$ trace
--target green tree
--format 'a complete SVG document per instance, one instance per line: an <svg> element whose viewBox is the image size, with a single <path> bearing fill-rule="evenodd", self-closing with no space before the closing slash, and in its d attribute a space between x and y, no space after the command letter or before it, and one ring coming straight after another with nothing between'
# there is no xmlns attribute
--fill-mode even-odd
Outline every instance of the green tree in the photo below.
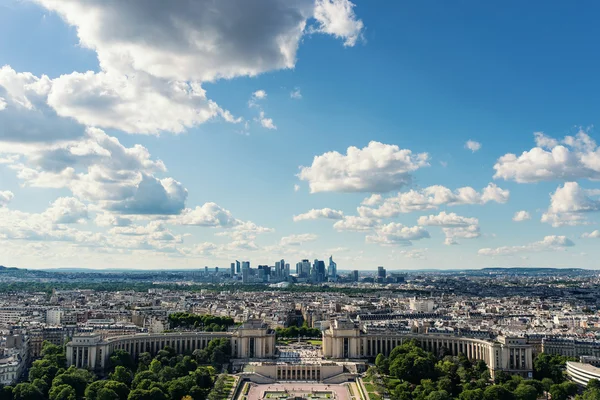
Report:
<svg viewBox="0 0 600 400"><path fill-rule="evenodd" d="M513 393L514 393L515 400L536 400L538 396L538 393L534 386L531 385L521 384L516 387Z"/></svg>
<svg viewBox="0 0 600 400"><path fill-rule="evenodd" d="M500 385L494 385L487 387L484 391L483 396L483 400L513 400L514 398L511 392L507 390L507 389Z"/></svg>
<svg viewBox="0 0 600 400"><path fill-rule="evenodd" d="M77 397L75 389L71 386L67 384L57 385L52 387L49 392L49 400L76 400Z"/></svg>
<svg viewBox="0 0 600 400"><path fill-rule="evenodd" d="M109 374L109 379L115 381L123 383L127 385L130 385L132 381L133 377L131 371L124 367L125 366L118 365L113 372Z"/></svg>
<svg viewBox="0 0 600 400"><path fill-rule="evenodd" d="M131 356L127 351L119 349L113 352L110 357L109 362L112 370L118 366L122 366L130 370L134 370L135 364Z"/></svg>
<svg viewBox="0 0 600 400"><path fill-rule="evenodd" d="M570 398L568 397L574 396L577 392L577 386L575 383L568 381L559 384L555 384L550 387L550 393L552 400L566 400Z"/></svg>
<svg viewBox="0 0 600 400"><path fill-rule="evenodd" d="M484 398L484 392L482 389L478 388L477 389L467 390L462 391L459 396L459 400L480 400Z"/></svg>
<svg viewBox="0 0 600 400"><path fill-rule="evenodd" d="M13 400L44 400L44 394L34 385L30 383L19 383L14 387L13 392Z"/></svg>
<svg viewBox="0 0 600 400"><path fill-rule="evenodd" d="M69 385L74 389L76 393L77 399L83 399L87 385L91 383L95 380L95 376L90 372L86 370L82 369L78 369L71 365L64 373L58 375L53 379L52 383L52 387L59 386L65 384Z"/></svg>
<svg viewBox="0 0 600 400"><path fill-rule="evenodd" d="M426 399L427 400L452 400L452 396L446 391L442 390L437 390L439 391L434 391L429 394Z"/></svg>
<svg viewBox="0 0 600 400"><path fill-rule="evenodd" d="M389 359L382 354L378 354L375 360L375 364L379 370L382 374L389 374Z"/></svg>

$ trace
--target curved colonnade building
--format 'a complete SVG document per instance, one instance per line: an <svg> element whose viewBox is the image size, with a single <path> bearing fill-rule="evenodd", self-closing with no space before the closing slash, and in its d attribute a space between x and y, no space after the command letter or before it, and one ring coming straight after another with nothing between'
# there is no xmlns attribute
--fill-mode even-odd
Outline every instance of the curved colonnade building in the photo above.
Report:
<svg viewBox="0 0 600 400"><path fill-rule="evenodd" d="M74 336L73 340L66 345L66 352L67 362L69 366L73 365L79 368L101 371L107 368L110 355L117 350L124 350L130 353L135 360L142 352L148 352L153 355L166 347L171 347L178 353L184 353L207 347L212 339L228 338L231 342L232 357L244 359L259 358L272 358L275 354L275 332L271 329L261 320L250 320L232 331L224 332L184 332L149 334L140 334L119 336L103 339L98 335L90 334Z"/></svg>
<svg viewBox="0 0 600 400"><path fill-rule="evenodd" d="M373 358L381 353L388 357L393 348L409 340L415 340L424 350L432 352L437 355L443 352L448 355L465 354L469 359L485 361L493 377L496 370L500 370L530 378L533 368L533 349L526 339L521 337L498 337L494 340L457 336L450 334L418 332L397 329L373 328L362 326L350 320L338 319L323 333L323 357L334 359L356 359Z"/></svg>
<svg viewBox="0 0 600 400"><path fill-rule="evenodd" d="M576 383L582 386L587 386L588 382L593 379L600 380L600 368L594 366L586 363L568 361L566 364L566 368L568 376Z"/></svg>
<svg viewBox="0 0 600 400"><path fill-rule="evenodd" d="M500 370L529 377L533 369L532 345L528 344L525 338L515 337L499 337L495 340L467 337L441 333L413 332L403 329L377 328L363 325L348 319L336 319L323 332L322 360L319 364L326 365L336 361L347 362L359 362L376 357L380 353L388 356L393 348L409 340L416 340L421 347L438 355L442 353L452 355L465 354L469 359L486 361L492 375ZM116 350L122 349L130 353L136 359L142 352L148 352L153 355L168 346L180 353L192 352L197 349L204 349L213 338L226 338L231 341L232 357L236 359L249 360L272 359L276 357L276 343L275 332L260 320L249 320L234 330L227 332L187 332L126 335L103 339L98 335L91 334L76 336L67 345L67 357L68 365L100 371L107 368L110 355ZM312 372L316 366L311 363L309 377L324 376L317 372ZM301 361L291 369L305 370L307 366ZM306 372L299 372L298 378L307 377ZM285 374L295 374L293 371ZM277 371L278 379L281 373Z"/></svg>

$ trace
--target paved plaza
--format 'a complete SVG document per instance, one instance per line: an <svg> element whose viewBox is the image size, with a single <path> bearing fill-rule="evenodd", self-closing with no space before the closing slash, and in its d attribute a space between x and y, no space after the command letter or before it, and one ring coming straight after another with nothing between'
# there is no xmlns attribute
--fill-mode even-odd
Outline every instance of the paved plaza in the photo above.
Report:
<svg viewBox="0 0 600 400"><path fill-rule="evenodd" d="M335 384L322 384L295 382L283 382L285 383L261 384L252 384L247 396L247 400L277 399L274 397L267 397L267 393L279 392L283 393L287 392L288 398L292 398L295 396L306 397L312 393L317 392L329 392L332 400L349 400L350 398L348 390L345 385ZM327 397L324 396L321 398L325 399Z"/></svg>

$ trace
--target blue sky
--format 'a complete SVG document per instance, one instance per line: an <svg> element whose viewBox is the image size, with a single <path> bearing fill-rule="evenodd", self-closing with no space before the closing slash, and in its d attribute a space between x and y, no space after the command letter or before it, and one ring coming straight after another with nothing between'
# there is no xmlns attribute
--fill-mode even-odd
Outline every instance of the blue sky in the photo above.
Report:
<svg viewBox="0 0 600 400"><path fill-rule="evenodd" d="M177 2L31 1L0 0L0 264L23 267L178 268L228 265L233 259L250 259L253 265L335 256L340 269L475 268L493 266L599 267L600 155L596 125L599 107L596 44L600 29L593 19L599 6L592 2L557 4L534 2L390 2L383 5L359 0L264 0L253 3L227 0L209 8L209 2Z"/></svg>

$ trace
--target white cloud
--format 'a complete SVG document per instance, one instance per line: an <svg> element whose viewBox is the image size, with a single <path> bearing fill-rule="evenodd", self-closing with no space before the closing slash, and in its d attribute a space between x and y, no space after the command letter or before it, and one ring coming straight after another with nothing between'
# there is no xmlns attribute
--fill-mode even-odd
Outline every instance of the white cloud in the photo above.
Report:
<svg viewBox="0 0 600 400"><path fill-rule="evenodd" d="M299 246L307 242L311 242L317 240L318 236L314 234L292 234L294 235L285 236L281 238L280 243L281 246Z"/></svg>
<svg viewBox="0 0 600 400"><path fill-rule="evenodd" d="M52 188L67 188L80 200L92 202L100 208L126 214L178 214L185 206L187 191L180 183L171 178L157 179L154 173L167 171L164 163L159 160L153 160L147 149L142 146L125 147L115 138L96 128L88 128L84 137L78 140L65 141L54 144L13 146L0 149L0 151L20 151L23 163L16 161L8 166L17 171L17 177L29 186Z"/></svg>
<svg viewBox="0 0 600 400"><path fill-rule="evenodd" d="M267 95L266 91L261 89L256 91L252 94L252 98L258 100L264 99L268 96Z"/></svg>
<svg viewBox="0 0 600 400"><path fill-rule="evenodd" d="M374 194L369 197L365 199L361 202L362 205L369 206L374 206L380 204L383 200L383 198L381 194Z"/></svg>
<svg viewBox="0 0 600 400"><path fill-rule="evenodd" d="M213 227L230 227L238 224L240 222L234 218L229 210L225 209L213 202L210 202L192 209L186 209L178 216L173 218L172 222L181 225L191 225Z"/></svg>
<svg viewBox="0 0 600 400"><path fill-rule="evenodd" d="M81 137L84 133L84 129L76 123L70 120L57 117L56 112L47 105L46 100L52 84L50 79L46 76L38 77L26 72L20 74L7 65L0 68L0 95L3 99L0 109L0 149L4 147L14 147L15 143L48 143ZM2 142L9 143L2 147Z"/></svg>
<svg viewBox="0 0 600 400"><path fill-rule="evenodd" d="M117 129L128 133L157 134L164 131L168 132L181 133L187 128L203 123L219 115L229 122L238 122L229 112L222 109L215 103L207 98L205 92L198 82L170 81L155 78L143 72L130 75L109 71L94 72L90 71L84 73L74 72L68 75L63 75L53 80L47 103L61 116L72 118L85 125Z"/></svg>
<svg viewBox="0 0 600 400"><path fill-rule="evenodd" d="M300 185L296 184L294 186L294 191L297 192L300 190Z"/></svg>
<svg viewBox="0 0 600 400"><path fill-rule="evenodd" d="M343 211L334 210L329 208L324 208L322 209L312 209L305 213L297 215L293 217L293 221L296 222L306 220L327 219L340 220L344 218Z"/></svg>
<svg viewBox="0 0 600 400"><path fill-rule="evenodd" d="M4 207L14 198L14 194L10 191L0 191L0 207Z"/></svg>
<svg viewBox="0 0 600 400"><path fill-rule="evenodd" d="M296 88L290 92L290 97L297 100L302 99L302 95L300 89L301 88Z"/></svg>
<svg viewBox="0 0 600 400"><path fill-rule="evenodd" d="M600 149L587 133L580 131L574 136L567 136L560 142L537 132L535 136L537 146L528 151L523 152L520 156L513 154L507 154L499 158L494 167L496 171L494 178L499 178L507 180L513 180L520 183L527 183L552 180L571 181L582 179L600 180Z"/></svg>
<svg viewBox="0 0 600 400"><path fill-rule="evenodd" d="M507 246L495 248L483 248L478 251L478 255L491 256L506 256L530 252L553 251L565 250L566 248L574 246L574 244L571 240L564 236L557 236L553 235L551 236L547 236L541 241L519 246Z"/></svg>
<svg viewBox="0 0 600 400"><path fill-rule="evenodd" d="M415 259L425 259L427 250L422 248L421 249L399 250L394 250L393 249L392 254L398 254L408 258Z"/></svg>
<svg viewBox="0 0 600 400"><path fill-rule="evenodd" d="M72 197L61 197L54 201L50 207L44 213L51 219L53 223L62 224L67 224L80 223L84 221L88 218L88 209L86 205L77 199Z"/></svg>
<svg viewBox="0 0 600 400"><path fill-rule="evenodd" d="M529 212L522 210L517 212L516 212L513 217L513 221L518 222L519 222L531 219L531 216Z"/></svg>
<svg viewBox="0 0 600 400"><path fill-rule="evenodd" d="M143 71L160 78L207 81L242 76L252 76L275 69L291 68L295 65L298 43L303 34L307 19L311 17L313 4L308 0L290 2L286 0L270 0L259 3L240 1L197 2L189 0L173 2L142 3L132 2L108 2L101 0L93 0L83 3L76 1L36 0L43 6L60 14L66 22L76 27L81 45L96 51L102 68L127 72L131 70Z"/></svg>
<svg viewBox="0 0 600 400"><path fill-rule="evenodd" d="M583 188L576 182L565 182L562 187L559 186L551 196L551 201L547 212L542 215L542 222L549 223L556 227L567 225L580 225L588 223L586 214L593 212L600 211L600 201L591 197L594 196L600 196L600 190L588 190Z"/></svg>
<svg viewBox="0 0 600 400"><path fill-rule="evenodd" d="M112 226L120 227L124 227L129 226L133 223L132 219L118 215L107 213L98 213L94 221L97 226L104 227L114 227Z"/></svg>
<svg viewBox="0 0 600 400"><path fill-rule="evenodd" d="M344 45L351 47L355 45L358 39L362 38L362 32L364 25L362 21L356 17L353 8L356 6L348 0L316 0L315 4L314 17L319 23L316 31L329 34L344 40Z"/></svg>
<svg viewBox="0 0 600 400"><path fill-rule="evenodd" d="M478 219L476 218L463 217L458 215L455 213L447 213L443 211L437 215L421 216L418 220L418 224L424 226L456 227L465 227L478 224Z"/></svg>
<svg viewBox="0 0 600 400"><path fill-rule="evenodd" d="M324 192L385 192L403 187L412 181L411 173L422 167L428 166L428 153L413 154L410 150L402 149L395 145L389 145L373 141L366 147L360 149L354 146L348 147L346 156L335 151L315 156L311 167L302 167L298 176L301 180L308 181L311 193Z"/></svg>
<svg viewBox="0 0 600 400"><path fill-rule="evenodd" d="M378 226L375 231L375 234L366 236L366 242L378 244L385 246L408 246L412 245L412 241L418 240L430 237L429 233L423 228L419 226L408 227L401 224L392 222L388 224Z"/></svg>
<svg viewBox="0 0 600 400"><path fill-rule="evenodd" d="M476 152L481 149L482 145L478 142L473 140L468 140L465 144L465 148L471 150L473 153Z"/></svg>
<svg viewBox="0 0 600 400"><path fill-rule="evenodd" d="M376 227L378 224L380 222L374 219L357 216L346 216L341 220L336 222L333 226L337 231L355 231L353 232L369 231Z"/></svg>
<svg viewBox="0 0 600 400"><path fill-rule="evenodd" d="M480 233L479 222L477 218L463 217L453 213L441 212L437 215L421 216L418 220L418 225L425 226L437 226L442 227L442 230L445 235L445 244L450 245L458 244L456 238L471 239L480 237Z"/></svg>
<svg viewBox="0 0 600 400"><path fill-rule="evenodd" d="M264 128L276 130L277 128L272 119L266 117L264 111L260 111L258 120L260 123Z"/></svg>
<svg viewBox="0 0 600 400"><path fill-rule="evenodd" d="M600 230L595 230L589 233L585 233L580 236L583 238L600 238Z"/></svg>
<svg viewBox="0 0 600 400"><path fill-rule="evenodd" d="M84 124L117 129L132 133L180 132L189 127L200 124L219 115L227 122L243 122L207 98L201 83L244 76L253 76L273 70L294 68L297 50L306 29L307 21L315 17L319 25L319 31L344 39L345 45L353 45L362 29L362 23L353 13L352 4L346 0L327 1L315 6L312 0L265 0L259 4L243 1L224 0L216 2L200 2L189 0L153 3L90 1L83 3L78 1L34 0L44 7L57 13L69 24L75 27L81 45L96 52L101 71L64 75L55 80L48 102L61 115L71 117ZM272 119L261 117L261 125L275 130Z"/></svg>
<svg viewBox="0 0 600 400"><path fill-rule="evenodd" d="M443 205L453 206L456 205L462 205L485 204L489 202L505 203L508 199L510 194L508 190L502 189L491 183L479 193L471 187L463 187L453 191L443 186L438 185L432 186L419 190L411 190L407 192L398 193L397 196L385 198L381 204L376 208L361 206L357 208L359 215L370 218L391 218L403 213L436 209Z"/></svg>

